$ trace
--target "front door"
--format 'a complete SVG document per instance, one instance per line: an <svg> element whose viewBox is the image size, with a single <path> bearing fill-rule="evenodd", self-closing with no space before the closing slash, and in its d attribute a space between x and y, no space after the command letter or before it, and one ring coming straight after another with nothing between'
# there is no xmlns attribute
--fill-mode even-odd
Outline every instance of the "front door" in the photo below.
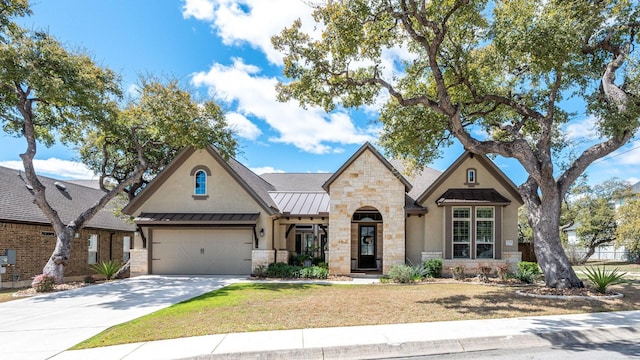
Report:
<svg viewBox="0 0 640 360"><path fill-rule="evenodd" d="M376 263L375 259L376 249L375 245L376 243L376 225L360 225L359 230L359 250L358 267L362 269L371 269L376 268Z"/></svg>

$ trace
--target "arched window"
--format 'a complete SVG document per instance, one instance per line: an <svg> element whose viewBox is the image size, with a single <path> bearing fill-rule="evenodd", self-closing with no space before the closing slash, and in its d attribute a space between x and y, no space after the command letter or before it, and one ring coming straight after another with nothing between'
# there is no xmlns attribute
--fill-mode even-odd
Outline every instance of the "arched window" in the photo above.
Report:
<svg viewBox="0 0 640 360"><path fill-rule="evenodd" d="M467 170L467 176L466 183L464 184L471 185L476 184L477 182L476 174L476 170L472 168L468 169Z"/></svg>
<svg viewBox="0 0 640 360"><path fill-rule="evenodd" d="M206 195L207 193L207 173L203 170L198 170L195 174L195 181L194 194L197 195Z"/></svg>

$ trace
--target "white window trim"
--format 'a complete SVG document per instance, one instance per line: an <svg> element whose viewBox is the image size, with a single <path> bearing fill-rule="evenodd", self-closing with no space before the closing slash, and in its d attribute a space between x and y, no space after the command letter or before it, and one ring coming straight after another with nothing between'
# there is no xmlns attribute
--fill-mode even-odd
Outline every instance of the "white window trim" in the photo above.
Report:
<svg viewBox="0 0 640 360"><path fill-rule="evenodd" d="M98 246L99 238L97 234L90 234L88 238L88 264L94 264L98 263ZM95 254L95 260L94 262L94 256L93 258L92 254Z"/></svg>

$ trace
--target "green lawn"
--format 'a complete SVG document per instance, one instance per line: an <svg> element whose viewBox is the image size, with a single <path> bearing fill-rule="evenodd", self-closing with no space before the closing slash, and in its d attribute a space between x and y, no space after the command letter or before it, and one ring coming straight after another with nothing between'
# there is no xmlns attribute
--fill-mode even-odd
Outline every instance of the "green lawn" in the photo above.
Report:
<svg viewBox="0 0 640 360"><path fill-rule="evenodd" d="M235 284L114 327L74 347L76 349L145 341L223 333L304 328L476 319L515 317L524 316L631 310L640 309L640 281L617 285L613 289L624 293L626 297L616 300L599 301L591 300L553 300L524 297L515 294L515 288L485 286L469 283L428 283L416 285L327 285L313 284L251 283Z"/></svg>

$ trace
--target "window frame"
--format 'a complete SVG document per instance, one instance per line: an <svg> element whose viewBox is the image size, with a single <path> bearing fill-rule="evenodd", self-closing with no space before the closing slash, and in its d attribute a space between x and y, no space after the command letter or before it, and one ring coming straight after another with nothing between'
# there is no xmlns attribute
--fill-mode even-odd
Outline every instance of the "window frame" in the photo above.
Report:
<svg viewBox="0 0 640 360"><path fill-rule="evenodd" d="M452 215L451 216L451 234L452 254L451 252L452 259L471 259L471 251L473 239L472 216L473 212L473 208L470 206L456 206L451 208ZM467 237L468 237L467 241L456 241L456 237L461 235L456 234L456 222L465 222L467 225ZM456 256L456 245L467 245L467 256ZM456 210L461 210L459 209L464 209L468 211L468 217L456 217Z"/></svg>
<svg viewBox="0 0 640 360"><path fill-rule="evenodd" d="M475 227L474 232L475 236L474 247L475 255L474 253L476 259L495 259L496 227L496 211L495 206L476 206L474 210L475 219L474 223ZM491 224L490 231L491 229L491 241L480 241L480 237L479 231L482 229L487 229L484 227L480 227L479 224L481 222L490 222ZM480 257L479 254L478 247L481 245L491 245L491 257ZM479 211L491 209L491 217L479 217Z"/></svg>
<svg viewBox="0 0 640 360"><path fill-rule="evenodd" d="M208 183L208 176L207 172L203 169L198 169L200 170L195 171L194 178L194 196L207 196L208 192ZM203 186L204 188L204 192L202 193L198 193L199 189L199 184ZM204 175L203 182L199 182L199 175L201 175L202 173L203 177Z"/></svg>
<svg viewBox="0 0 640 360"><path fill-rule="evenodd" d="M99 238L98 234L89 234L88 239L88 256L87 263L91 265L96 264L98 263L99 239ZM94 240L92 243L92 239Z"/></svg>

